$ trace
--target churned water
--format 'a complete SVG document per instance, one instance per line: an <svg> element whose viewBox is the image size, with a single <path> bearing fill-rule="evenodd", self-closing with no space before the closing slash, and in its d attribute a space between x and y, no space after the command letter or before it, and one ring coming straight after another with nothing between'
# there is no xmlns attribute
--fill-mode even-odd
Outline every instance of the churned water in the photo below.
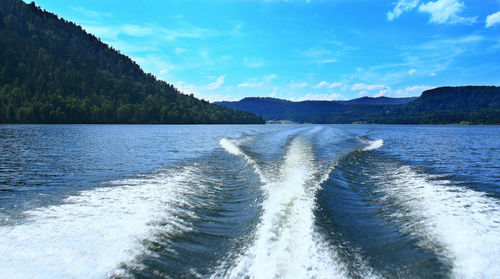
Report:
<svg viewBox="0 0 500 279"><path fill-rule="evenodd" d="M500 271L500 126L400 126L368 125L159 126L145 125L0 125L0 278L497 278Z"/></svg>

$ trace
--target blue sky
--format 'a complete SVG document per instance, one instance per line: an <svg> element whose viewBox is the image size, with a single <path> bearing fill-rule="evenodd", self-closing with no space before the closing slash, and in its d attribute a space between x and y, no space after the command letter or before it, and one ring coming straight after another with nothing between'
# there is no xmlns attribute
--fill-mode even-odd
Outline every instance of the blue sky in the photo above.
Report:
<svg viewBox="0 0 500 279"><path fill-rule="evenodd" d="M226 100L238 100L246 96L268 96L293 100L315 99L332 100L356 98L362 96L389 96L394 97L417 96L425 89L441 86L476 85L500 85L500 0L322 0L285 1L273 0L208 1L98 0L40 0L35 3L41 7L77 24L136 61L145 70L174 85L182 91L211 101Z"/></svg>

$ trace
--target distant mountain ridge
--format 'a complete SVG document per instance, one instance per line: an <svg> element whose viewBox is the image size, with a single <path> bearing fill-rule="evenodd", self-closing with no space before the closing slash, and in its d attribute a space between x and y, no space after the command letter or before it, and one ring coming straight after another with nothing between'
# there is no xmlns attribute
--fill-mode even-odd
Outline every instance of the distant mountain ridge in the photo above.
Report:
<svg viewBox="0 0 500 279"><path fill-rule="evenodd" d="M268 120L280 120L307 123L382 123L405 124L445 124L467 122L481 124L500 124L500 87L492 86L463 86L461 87L441 87L425 91L419 97L399 98L380 97L376 98L364 97L346 101L310 101L294 102L286 100L272 98L248 97L236 102L218 102L217 104L231 108L251 112L261 116Z"/></svg>
<svg viewBox="0 0 500 279"><path fill-rule="evenodd" d="M383 96L379 97L369 97L365 96L365 97L358 98L350 100L344 101L340 100L335 102L338 102L344 104L354 105L355 104L360 105L364 104L369 105L391 105L406 104L418 98L419 97L411 97L395 98Z"/></svg>
<svg viewBox="0 0 500 279"><path fill-rule="evenodd" d="M0 123L161 123L184 124L235 123L263 123L262 118L247 112L238 111L211 104L207 101L197 99L192 95L181 94L173 85L157 79L155 76L146 73L132 60L85 31L80 27L38 7L33 3L27 4L20 0L1 0L0 8Z"/></svg>

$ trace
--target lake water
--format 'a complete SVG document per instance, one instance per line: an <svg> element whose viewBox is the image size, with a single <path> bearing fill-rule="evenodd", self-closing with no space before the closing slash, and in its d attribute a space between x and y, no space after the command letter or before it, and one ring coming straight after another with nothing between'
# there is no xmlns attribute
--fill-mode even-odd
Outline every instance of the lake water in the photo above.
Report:
<svg viewBox="0 0 500 279"><path fill-rule="evenodd" d="M499 278L500 269L500 126L296 125L228 126L78 125L2 125L0 132L0 278L388 278Z"/></svg>

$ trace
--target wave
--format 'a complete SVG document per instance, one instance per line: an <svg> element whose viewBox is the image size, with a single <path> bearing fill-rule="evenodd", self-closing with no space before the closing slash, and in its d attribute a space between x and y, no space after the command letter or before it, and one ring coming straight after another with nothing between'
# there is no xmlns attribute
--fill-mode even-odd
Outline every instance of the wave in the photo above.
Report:
<svg viewBox="0 0 500 279"><path fill-rule="evenodd" d="M246 160L247 164L253 166L254 170L259 176L260 181L267 184L268 180L255 160L254 160L249 156L241 149L240 145L251 140L250 136L240 139L236 139L222 138L219 142L220 146L230 154L243 157Z"/></svg>
<svg viewBox="0 0 500 279"><path fill-rule="evenodd" d="M361 150L365 151L369 151L374 150L381 148L384 144L384 143L383 139L377 139L379 140L369 141L364 140L361 142L363 142L369 145L365 147Z"/></svg>
<svg viewBox="0 0 500 279"><path fill-rule="evenodd" d="M419 245L445 258L451 265L454 276L458 278L494 278L500 274L500 266L498 262L500 255L500 204L497 200L482 193L463 187L454 186L452 181L446 180L435 180L435 177L415 172L412 168L405 166L400 167L389 165L385 167L384 174L375 177L383 182L381 190L386 200L394 202L397 209L389 215L401 230L417 239Z"/></svg>
<svg viewBox="0 0 500 279"><path fill-rule="evenodd" d="M116 186L103 187L82 192L78 195L68 197L63 204L25 212L30 218L22 225L0 227L0 255L4 255L0 263L0 278L100 278L122 274L126 272L118 267L123 264L135 265L137 256L147 252L141 242L146 239L152 239L161 228L162 233L176 233L190 230L190 223L183 216L192 214L189 208L189 197L200 191L196 184L196 168L187 167L177 171L164 171L154 175L111 182Z"/></svg>
<svg viewBox="0 0 500 279"><path fill-rule="evenodd" d="M253 242L237 259L231 270L219 271L212 277L240 278L244 277L255 278L342 278L347 277L346 268L333 248L329 247L320 234L316 232L314 211L316 207L316 192L321 188L320 184L329 177L324 175L318 177L318 168L315 164L311 145L298 138L294 138L288 148L278 176L267 175L266 182L262 187L266 197L262 205L263 211Z"/></svg>

